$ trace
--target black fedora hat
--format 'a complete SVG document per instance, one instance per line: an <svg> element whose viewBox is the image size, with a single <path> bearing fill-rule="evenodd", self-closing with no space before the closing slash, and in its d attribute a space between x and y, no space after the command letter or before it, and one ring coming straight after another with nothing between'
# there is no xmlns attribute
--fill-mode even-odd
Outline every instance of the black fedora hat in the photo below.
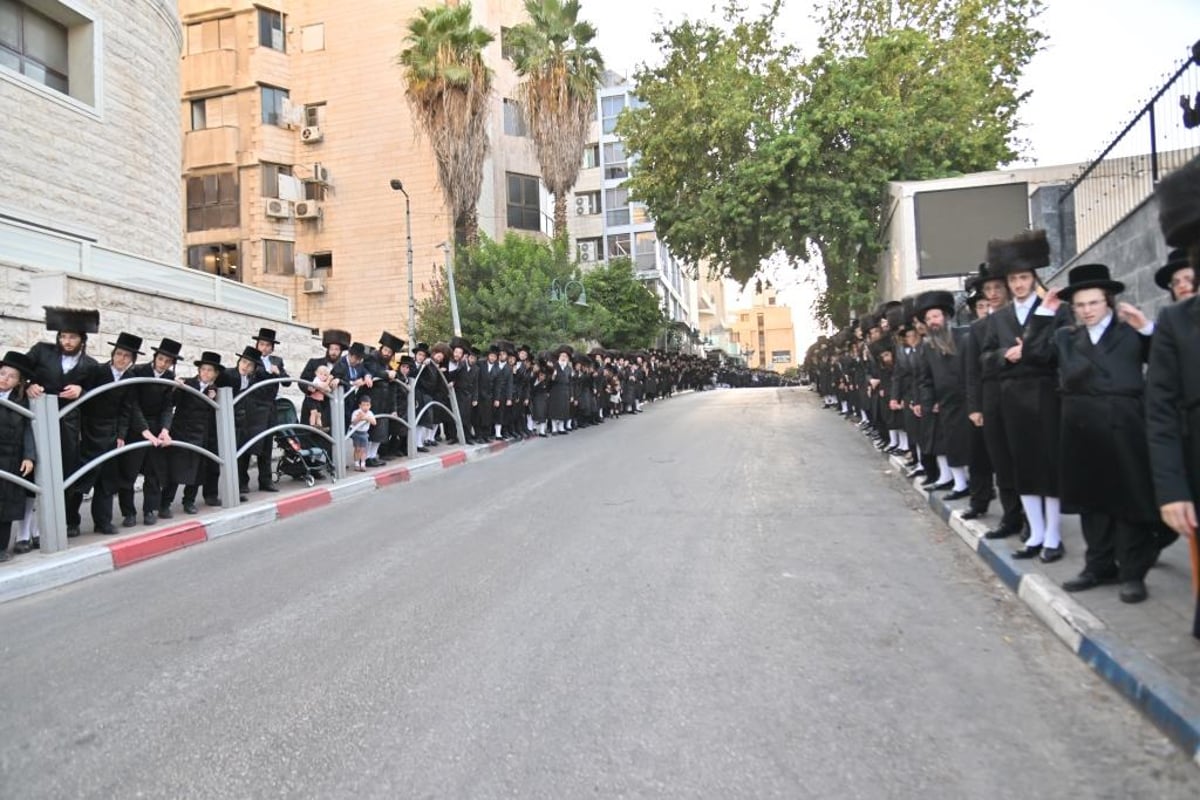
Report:
<svg viewBox="0 0 1200 800"><path fill-rule="evenodd" d="M135 355L141 355L145 354L139 350L143 342L142 338L135 335L124 332L119 332L116 342L108 342L111 347L123 349Z"/></svg>
<svg viewBox="0 0 1200 800"><path fill-rule="evenodd" d="M223 369L220 354L212 351L203 351L199 359L193 362L193 365L197 367L207 364L215 367L219 370Z"/></svg>
<svg viewBox="0 0 1200 800"><path fill-rule="evenodd" d="M349 347L347 351L348 355L355 356L362 358L365 358L366 354L366 346L360 342L354 342Z"/></svg>
<svg viewBox="0 0 1200 800"><path fill-rule="evenodd" d="M1177 271L1191 266L1186 250L1182 249L1175 249L1169 253L1167 262L1155 272L1155 283L1164 290L1171 291L1171 280Z"/></svg>
<svg viewBox="0 0 1200 800"><path fill-rule="evenodd" d="M169 338L164 337L158 347L152 347L152 351L156 354L161 354L177 360L181 357L181 352L182 344Z"/></svg>
<svg viewBox="0 0 1200 800"><path fill-rule="evenodd" d="M393 335L386 331L380 334L379 344L390 349L395 353L401 352L406 344L405 340Z"/></svg>
<svg viewBox="0 0 1200 800"><path fill-rule="evenodd" d="M6 366L17 370L22 376L22 378L27 380L33 377L36 369L33 361L26 355L18 351L8 351L0 361L0 366Z"/></svg>
<svg viewBox="0 0 1200 800"><path fill-rule="evenodd" d="M414 345L412 350L413 354L419 353L423 353L428 357L430 353L430 348L428 344L424 342L419 342Z"/></svg>
<svg viewBox="0 0 1200 800"><path fill-rule="evenodd" d="M252 338L255 341L267 341L273 345L280 343L276 338L276 331L272 329L263 327L259 331L258 335Z"/></svg>
<svg viewBox="0 0 1200 800"><path fill-rule="evenodd" d="M1059 290L1058 295L1068 302L1075 292L1083 289L1096 288L1111 292L1115 295L1125 290L1125 284L1112 279L1108 266L1101 264L1084 264L1071 269L1068 274L1068 284Z"/></svg>
<svg viewBox="0 0 1200 800"><path fill-rule="evenodd" d="M254 346L246 346L241 354L238 354L237 358L251 361L257 364L262 362L263 356Z"/></svg>
<svg viewBox="0 0 1200 800"><path fill-rule="evenodd" d="M928 310L941 309L947 318L953 317L955 312L955 303L953 294L949 291L939 290L925 291L916 298L916 316L923 321Z"/></svg>
<svg viewBox="0 0 1200 800"><path fill-rule="evenodd" d="M95 333L99 332L100 316L98 310L48 306L44 306L46 329L52 331L85 334Z"/></svg>

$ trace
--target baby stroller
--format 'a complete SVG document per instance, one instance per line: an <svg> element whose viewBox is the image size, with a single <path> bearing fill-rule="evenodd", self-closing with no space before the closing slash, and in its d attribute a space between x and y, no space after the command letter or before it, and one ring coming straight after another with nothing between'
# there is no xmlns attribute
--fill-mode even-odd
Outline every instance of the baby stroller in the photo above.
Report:
<svg viewBox="0 0 1200 800"><path fill-rule="evenodd" d="M331 478L334 474L334 468L325 442L308 431L286 428L274 434L276 446L282 451L276 466L276 480L285 475L304 482L310 487L326 472ZM286 398L279 397L275 400L276 424L283 425L299 424L294 404Z"/></svg>

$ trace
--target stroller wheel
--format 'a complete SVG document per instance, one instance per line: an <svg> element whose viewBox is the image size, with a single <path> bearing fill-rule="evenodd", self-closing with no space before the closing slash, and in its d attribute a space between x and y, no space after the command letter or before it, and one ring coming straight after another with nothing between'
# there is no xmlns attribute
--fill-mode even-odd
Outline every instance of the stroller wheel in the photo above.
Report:
<svg viewBox="0 0 1200 800"><path fill-rule="evenodd" d="M315 478L311 475L305 475L304 479L307 486L311 488L315 485Z"/></svg>

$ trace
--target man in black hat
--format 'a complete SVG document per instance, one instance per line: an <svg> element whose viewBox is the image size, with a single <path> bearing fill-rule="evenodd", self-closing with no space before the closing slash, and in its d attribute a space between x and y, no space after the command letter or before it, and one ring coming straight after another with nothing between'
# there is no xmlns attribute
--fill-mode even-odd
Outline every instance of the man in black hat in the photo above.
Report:
<svg viewBox="0 0 1200 800"><path fill-rule="evenodd" d="M269 397L270 387L254 391L255 385L270 378L262 363L261 354L256 347L247 346L239 356L235 366L226 369L222 377L223 385L232 386L235 399L245 394L243 399L235 403L235 425L239 449L269 428L275 402ZM249 471L250 460L258 456L260 440L238 458L239 488L243 502L250 490ZM259 477L260 483L271 480L269 465L267 475ZM272 437L265 438L269 442Z"/></svg>
<svg viewBox="0 0 1200 800"><path fill-rule="evenodd" d="M366 467L381 467L388 462L380 456L380 448L389 438L391 431L390 420L382 415L397 413L397 356L405 347L406 341L383 330L379 339L379 348L365 359L364 368L371 377L371 383L367 390L372 400L372 413L376 415L376 424L369 430Z"/></svg>
<svg viewBox="0 0 1200 800"><path fill-rule="evenodd" d="M1157 320L1146 379L1146 421L1151 467L1161 520L1176 533L1190 539L1194 582L1200 579L1200 548L1198 542L1196 502L1200 495L1200 296L1194 295L1161 309ZM1194 160L1161 181L1156 188L1160 225L1168 247L1186 250L1192 270L1200 269L1200 160ZM1193 635L1200 639L1200 592L1197 591Z"/></svg>
<svg viewBox="0 0 1200 800"><path fill-rule="evenodd" d="M502 413L501 408L502 402L501 394L504 388L503 371L500 364L500 347L494 343L489 346L485 361L480 367L478 400L479 404L479 435L482 440L500 439L499 419Z"/></svg>
<svg viewBox="0 0 1200 800"><path fill-rule="evenodd" d="M134 493L134 482L139 474L143 476L143 522L147 525L155 524L162 509L162 490L167 478L167 459L164 447L171 443L170 430L173 412L173 384L140 384L130 387L129 400L138 410L132 417L133 425L128 435L131 440L145 439L154 445L149 448L137 448L119 458L122 482L117 495L124 527L133 527L136 523L136 509ZM180 358L181 343L164 337L159 346L152 348L153 356L152 361L134 365L128 370L127 378L150 378L174 382L176 361Z"/></svg>
<svg viewBox="0 0 1200 800"><path fill-rule="evenodd" d="M87 377L98 362L86 353L87 336L99 331L99 311L56 307L45 307L45 321L47 330L56 332L56 343L40 342L34 345L27 354L34 366L34 376L29 387L28 396L35 399L44 393L58 395L60 408L82 396ZM80 466L79 441L82 412L78 408L60 419L60 445L64 478L72 473ZM67 537L80 536L80 510L83 495L75 485L65 491Z"/></svg>
<svg viewBox="0 0 1200 800"><path fill-rule="evenodd" d="M282 358L273 354L275 347L278 343L275 330L263 327L254 339L255 347L260 354L262 368L265 373L263 380L277 379L289 377ZM254 452L257 465L257 475L259 491L277 492L272 476L273 437L264 438ZM273 427L277 422L275 403L280 387L290 387L290 381L282 384L274 384L259 389L257 393L261 396L260 401L265 407L269 401L267 427Z"/></svg>
<svg viewBox="0 0 1200 800"><path fill-rule="evenodd" d="M1159 553L1157 529L1161 524L1152 485L1143 416L1143 372L1154 327L1136 307L1114 300L1125 285L1111 279L1107 265L1087 264L1070 269L1067 286L1048 295L1043 306L1056 311L1060 300L1071 305L1078 324L1057 329L1054 341L1062 403L1061 447L1062 451L1061 497L1068 506L1080 509L1083 534L1087 547L1083 572L1062 585L1067 591L1081 591L1115 579L1121 583L1119 599L1130 604L1143 601L1147 595L1144 579Z"/></svg>
<svg viewBox="0 0 1200 800"><path fill-rule="evenodd" d="M174 406L170 428L170 442L166 443L167 473L159 513L159 518L168 519L172 517L171 509L178 486L183 485L182 508L185 513L193 515L198 513L196 499L202 489L207 505L219 505L218 492L219 468L215 462L192 450L171 446L171 443L187 443L216 453L215 414L213 407L192 391L177 390L174 394ZM216 400L224 369L219 353L205 351L193 364L197 369L197 374L189 379L177 381L211 401Z"/></svg>
<svg viewBox="0 0 1200 800"><path fill-rule="evenodd" d="M573 372L570 362L571 347L564 345L555 350L555 362L550 377L549 415L551 420L551 435L563 435L567 434L566 423L571 417L571 381Z"/></svg>
<svg viewBox="0 0 1200 800"><path fill-rule="evenodd" d="M1180 248L1170 252L1166 263L1156 271L1155 278L1156 285L1170 293L1173 302L1178 302L1192 296L1195 292L1195 270L1188 258L1188 253L1184 249Z"/></svg>
<svg viewBox="0 0 1200 800"><path fill-rule="evenodd" d="M1026 545L1012 556L1020 560L1039 556L1046 564L1064 557L1061 536L1061 505L1059 495L1059 444L1060 408L1054 363L1046 356L1052 349L1046 342L1057 326L1053 312L1040 308L1037 269L1050 264L1050 248L1043 230L1034 230L1008 240L989 241L987 263L1006 279L1012 302L993 314L980 348L981 370L997 372L1000 398L994 421L1001 432L1013 465L1015 483L1030 530ZM985 425L993 424L993 419L985 416Z"/></svg>
<svg viewBox="0 0 1200 800"><path fill-rule="evenodd" d="M451 358L448 374L458 405L467 444L474 444L477 438L475 429L478 401L479 368L477 364L472 364L470 356L472 346L464 337L455 336L450 338Z"/></svg>
<svg viewBox="0 0 1200 800"><path fill-rule="evenodd" d="M950 323L955 313L954 296L948 291L930 291L918 296L917 315L926 326L927 335L921 347L918 371L919 403L913 409L918 416L931 416L934 427L932 452L937 458L942 483L934 485L931 490L952 489L943 499L952 502L969 496L966 466L969 460L970 434L966 416L961 354L966 333L965 328L951 329Z"/></svg>
<svg viewBox="0 0 1200 800"><path fill-rule="evenodd" d="M301 380L311 382L315 380L319 368L324 365L333 373L338 364L342 361L345 353L351 344L352 338L349 332L337 329L325 329L322 334L322 345L325 349L325 354L308 360L300 376ZM304 393L310 395L317 391L308 386L301 386Z"/></svg>
<svg viewBox="0 0 1200 800"><path fill-rule="evenodd" d="M141 351L142 338L122 331L112 345L110 362L91 368L85 384L85 394L96 392L83 406L80 453L81 461L88 462L124 445L132 433L152 443L157 443L156 437L149 432L139 407L133 400L132 389L119 388L97 391L101 387L118 382L127 377ZM76 485L81 493L92 489L91 513L96 533L109 535L117 533L112 521L114 495L123 485L118 459L112 459L86 473Z"/></svg>

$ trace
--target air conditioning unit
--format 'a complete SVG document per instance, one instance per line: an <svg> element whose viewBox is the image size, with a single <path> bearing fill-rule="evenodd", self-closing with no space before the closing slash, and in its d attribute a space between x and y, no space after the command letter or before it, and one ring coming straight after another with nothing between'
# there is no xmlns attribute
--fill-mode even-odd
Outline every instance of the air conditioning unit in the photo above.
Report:
<svg viewBox="0 0 1200 800"><path fill-rule="evenodd" d="M309 200L304 201L298 201L295 205L295 215L297 219L315 219L319 217L321 212L320 202Z"/></svg>
<svg viewBox="0 0 1200 800"><path fill-rule="evenodd" d="M589 213L587 204L584 197L580 196L576 196L576 213L581 216L586 215Z"/></svg>
<svg viewBox="0 0 1200 800"><path fill-rule="evenodd" d="M314 164L312 180L319 183L328 184L330 179L330 174L328 169L319 162Z"/></svg>
<svg viewBox="0 0 1200 800"><path fill-rule="evenodd" d="M323 278L315 277L317 278L308 278L304 280L303 292L306 294L318 294L323 293L326 291Z"/></svg>
<svg viewBox="0 0 1200 800"><path fill-rule="evenodd" d="M300 137L303 142L311 144L323 140L323 134L320 128L315 126L306 126L301 129L301 133Z"/></svg>
<svg viewBox="0 0 1200 800"><path fill-rule="evenodd" d="M265 213L268 218L287 219L291 218L291 205L289 201L275 198L269 198L264 201Z"/></svg>
<svg viewBox="0 0 1200 800"><path fill-rule="evenodd" d="M578 254L578 261L583 262L592 262L596 260L596 252L595 243L591 242L579 242L577 246Z"/></svg>

